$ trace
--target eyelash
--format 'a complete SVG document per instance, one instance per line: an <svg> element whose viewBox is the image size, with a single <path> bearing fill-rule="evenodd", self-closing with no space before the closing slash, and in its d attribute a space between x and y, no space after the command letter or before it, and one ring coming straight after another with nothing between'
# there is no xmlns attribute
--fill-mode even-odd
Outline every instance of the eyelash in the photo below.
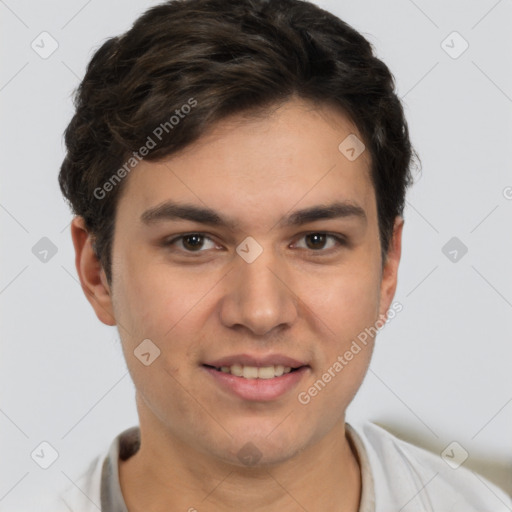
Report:
<svg viewBox="0 0 512 512"><path fill-rule="evenodd" d="M348 241L344 236L331 234L327 232L319 231L313 231L302 234L299 239L302 239L311 235L323 235L330 239L335 240L339 248L348 246ZM210 236L200 232L190 232L173 238L169 240L164 241L163 244L166 248L174 245L179 241L191 236L195 235L200 237L204 240L208 240L214 242ZM329 253L337 248L324 249L312 249L304 248L309 252L320 255ZM183 249L178 249L188 255L200 255L208 250L201 249L194 251Z"/></svg>

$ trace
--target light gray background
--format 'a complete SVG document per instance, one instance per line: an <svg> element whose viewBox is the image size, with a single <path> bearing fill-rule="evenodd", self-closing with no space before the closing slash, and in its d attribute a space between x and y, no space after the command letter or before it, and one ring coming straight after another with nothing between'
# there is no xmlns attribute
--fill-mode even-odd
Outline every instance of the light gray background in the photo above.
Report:
<svg viewBox="0 0 512 512"><path fill-rule="evenodd" d="M320 3L362 32L375 45L378 55L392 68L409 120L412 139L423 161L422 175L408 196L402 261L396 300L403 304L403 311L381 331L368 376L347 417L355 423L369 418L407 440L440 454L454 439L470 454L465 466L477 470L512 493L512 378L511 373L512 261L512 98L511 45L512 2L449 0L329 1ZM0 304L2 316L0 431L0 511L37 510L35 504L76 479L94 457L122 430L137 423L133 388L123 360L116 329L102 325L96 318L77 281L69 225L71 215L58 190L57 175L63 156L62 133L73 114L70 94L77 85L94 50L108 37L125 31L142 11L157 2L114 0L60 0L48 1L0 0L1 67L0 74L2 187L0 194L1 247ZM44 440L56 449L60 456L48 470L41 469L29 455ZM48 59L42 59L30 46L43 30L49 32L60 46ZM470 44L457 59L450 57L440 44L455 30ZM32 252L32 247L43 237L48 237L59 251L44 264ZM469 248L467 254L454 263L441 250L454 235ZM462 42L452 37L445 42L456 52Z"/></svg>

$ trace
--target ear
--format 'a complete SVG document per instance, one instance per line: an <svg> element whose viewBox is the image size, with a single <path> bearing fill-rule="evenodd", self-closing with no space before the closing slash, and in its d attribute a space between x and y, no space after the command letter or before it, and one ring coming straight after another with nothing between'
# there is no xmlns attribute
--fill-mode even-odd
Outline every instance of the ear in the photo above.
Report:
<svg viewBox="0 0 512 512"><path fill-rule="evenodd" d="M75 253L75 264L80 281L82 289L93 308L99 320L105 324L111 326L116 325L110 288L108 284L104 270L92 247L92 237L86 229L84 219L77 215L72 221L71 226L71 232Z"/></svg>
<svg viewBox="0 0 512 512"><path fill-rule="evenodd" d="M401 256L402 236L404 221L402 217L396 217L393 230L393 234L389 246L386 259L383 267L380 294L380 309L379 307L380 318L386 320L388 311L396 291L398 270Z"/></svg>

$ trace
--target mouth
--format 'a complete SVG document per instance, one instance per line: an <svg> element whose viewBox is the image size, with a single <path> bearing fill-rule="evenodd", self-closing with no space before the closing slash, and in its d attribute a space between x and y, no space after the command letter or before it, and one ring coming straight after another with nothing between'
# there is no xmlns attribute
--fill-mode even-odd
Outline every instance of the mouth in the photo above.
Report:
<svg viewBox="0 0 512 512"><path fill-rule="evenodd" d="M219 372L229 374L247 379L270 379L283 376L284 375L299 370L302 366L293 368L289 366L279 365L264 366L262 367L238 364L234 364L230 366L219 366L217 367L205 364L204 366Z"/></svg>
<svg viewBox="0 0 512 512"><path fill-rule="evenodd" d="M291 392L309 372L311 368L308 364L288 357L276 354L266 357L256 357L243 354L208 362L201 365L218 388L231 395L235 395L244 400L265 402L275 400Z"/></svg>

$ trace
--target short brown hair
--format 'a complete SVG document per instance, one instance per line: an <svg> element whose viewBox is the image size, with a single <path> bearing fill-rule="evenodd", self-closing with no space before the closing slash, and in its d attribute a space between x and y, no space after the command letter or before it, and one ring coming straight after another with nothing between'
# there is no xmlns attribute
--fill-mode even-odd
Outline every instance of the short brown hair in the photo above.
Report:
<svg viewBox="0 0 512 512"><path fill-rule="evenodd" d="M108 39L95 53L75 94L76 112L65 132L67 152L59 173L59 184L74 213L83 217L87 229L93 236L95 251L111 284L111 255L116 208L129 168L126 164L145 146L144 159L154 161L166 157L195 141L214 123L231 114L260 111L295 96L318 103L338 105L357 126L371 157L371 176L376 195L383 261L387 252L396 216L403 214L406 190L411 181L410 164L414 155L402 106L394 90L394 78L385 64L374 56L371 44L353 28L332 14L307 1L295 0L172 0L147 10L124 35ZM163 127L157 144L152 147L148 140L158 126ZM170 117L179 118L179 127Z"/></svg>

